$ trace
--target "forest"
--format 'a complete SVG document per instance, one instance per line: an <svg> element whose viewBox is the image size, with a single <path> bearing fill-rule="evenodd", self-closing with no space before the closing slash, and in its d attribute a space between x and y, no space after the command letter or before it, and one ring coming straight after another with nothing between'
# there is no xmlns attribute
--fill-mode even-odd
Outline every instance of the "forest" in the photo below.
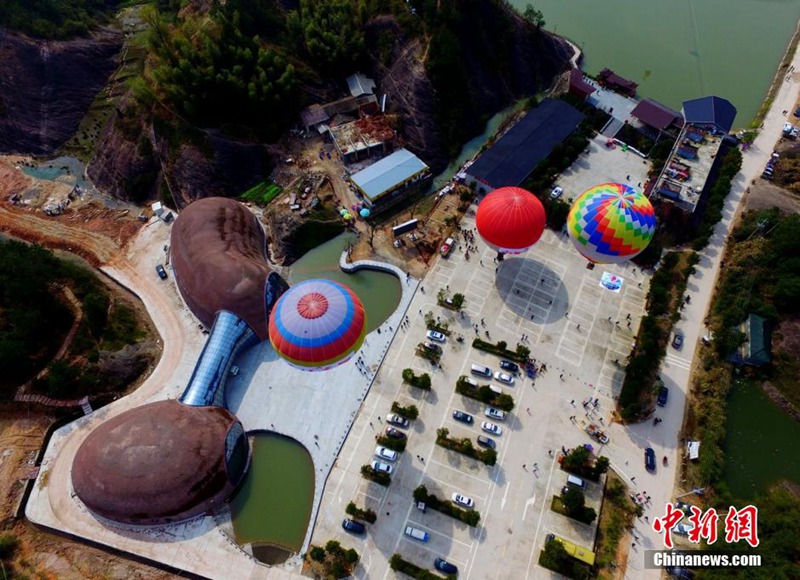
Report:
<svg viewBox="0 0 800 580"><path fill-rule="evenodd" d="M99 23L108 17L117 4L116 0L1 0L0 5L0 25L23 32L33 37L45 39L63 39L85 35Z"/></svg>

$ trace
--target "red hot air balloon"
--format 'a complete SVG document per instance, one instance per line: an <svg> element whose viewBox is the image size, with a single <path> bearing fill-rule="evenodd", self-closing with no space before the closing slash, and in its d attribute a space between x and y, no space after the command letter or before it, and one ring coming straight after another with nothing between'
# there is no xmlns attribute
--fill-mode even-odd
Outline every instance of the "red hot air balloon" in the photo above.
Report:
<svg viewBox="0 0 800 580"><path fill-rule="evenodd" d="M515 187L503 187L490 192L480 203L477 211L476 220L478 232L486 243L501 254L509 253L514 254L522 253L534 245L540 238L545 227L546 217L543 205L535 195L521 188Z"/></svg>

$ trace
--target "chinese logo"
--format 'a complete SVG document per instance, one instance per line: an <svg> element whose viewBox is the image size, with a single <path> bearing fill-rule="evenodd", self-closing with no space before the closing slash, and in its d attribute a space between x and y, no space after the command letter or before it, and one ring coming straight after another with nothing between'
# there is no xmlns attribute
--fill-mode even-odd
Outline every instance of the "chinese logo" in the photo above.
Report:
<svg viewBox="0 0 800 580"><path fill-rule="evenodd" d="M659 518L655 518L652 525L654 531L659 533L664 532L664 546L669 549L673 548L672 534L684 535L691 543L698 543L704 539L709 546L717 541L719 515L713 507L704 512L696 506L687 506L690 513L686 513L672 504L667 504L664 516ZM757 507L750 505L738 510L734 506L730 507L724 521L725 542L734 543L744 540L752 547L757 547L759 543L757 531ZM680 523L688 515L688 523Z"/></svg>

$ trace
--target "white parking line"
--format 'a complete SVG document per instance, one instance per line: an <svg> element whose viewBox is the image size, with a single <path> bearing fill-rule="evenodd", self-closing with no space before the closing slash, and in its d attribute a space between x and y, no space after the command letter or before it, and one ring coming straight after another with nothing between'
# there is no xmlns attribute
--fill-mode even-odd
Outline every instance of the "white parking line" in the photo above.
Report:
<svg viewBox="0 0 800 580"><path fill-rule="evenodd" d="M443 463L431 459L430 464L432 465L436 465L456 472L469 478L480 482L484 484L487 484L486 480L469 474L462 471L462 470L451 467Z"/></svg>
<svg viewBox="0 0 800 580"><path fill-rule="evenodd" d="M428 479L441 485L441 486L453 488L456 491L462 491L460 490L456 489L451 480L441 480L437 478L431 476L427 470L424 476ZM471 491L468 495L476 499L483 501L486 499L486 496L477 495L477 494ZM488 482L481 482L488 487ZM458 472L463 474L463 472L456 470ZM437 463L438 466L442 464Z"/></svg>

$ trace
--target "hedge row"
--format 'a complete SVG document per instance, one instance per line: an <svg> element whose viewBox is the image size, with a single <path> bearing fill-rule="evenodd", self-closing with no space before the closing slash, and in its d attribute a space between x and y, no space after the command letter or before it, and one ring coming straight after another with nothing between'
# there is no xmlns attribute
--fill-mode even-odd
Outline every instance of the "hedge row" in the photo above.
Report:
<svg viewBox="0 0 800 580"><path fill-rule="evenodd" d="M511 412L514 407L514 400L512 396L504 393L500 395L494 391L487 385L483 385L479 387L475 387L466 382L466 376L462 375L457 381L456 386L456 392L507 412Z"/></svg>
<svg viewBox="0 0 800 580"><path fill-rule="evenodd" d="M424 390L430 390L432 383L430 375L427 373L423 373L418 376L409 368L405 368L402 372L403 381L414 387Z"/></svg>
<svg viewBox="0 0 800 580"><path fill-rule="evenodd" d="M394 570L400 572L418 580L440 580L444 578L450 578L455 576L450 576L444 577L429 571L403 559L399 554L394 554L390 559L390 567Z"/></svg>
<svg viewBox="0 0 800 580"><path fill-rule="evenodd" d="M518 343L516 351L512 351L507 348L507 344L502 340L496 344L490 343L477 338L472 341L472 347L521 364L525 364L530 356L530 349Z"/></svg>
<svg viewBox="0 0 800 580"><path fill-rule="evenodd" d="M373 510L369 509L365 510L357 507L355 503L351 501L346 507L346 513L358 519L365 521L369 523L375 523L377 516Z"/></svg>
<svg viewBox="0 0 800 580"><path fill-rule="evenodd" d="M412 404L405 407L396 402L392 402L391 411L409 420L416 420L418 416L419 412L418 408Z"/></svg>
<svg viewBox="0 0 800 580"><path fill-rule="evenodd" d="M407 438L399 439L383 435L377 438L376 441L379 445L383 446L398 452L401 452L405 451L407 444Z"/></svg>
<svg viewBox="0 0 800 580"><path fill-rule="evenodd" d="M363 465L361 468L361 475L365 478L385 487L388 487L391 483L391 476L384 472L374 470L370 465Z"/></svg>
<svg viewBox="0 0 800 580"><path fill-rule="evenodd" d="M495 465L497 460L497 452L493 449L480 449L473 446L472 441L468 438L454 439L449 437L449 430L445 428L441 428L437 430L437 438L436 443L446 449L452 450L482 462L488 465Z"/></svg>
<svg viewBox="0 0 800 580"><path fill-rule="evenodd" d="M457 506L451 500L443 500L432 494L428 493L426 486L420 485L414 492L414 498L417 503L424 502L426 506L467 524L472 527L476 527L480 521L480 515L478 511L473 509L463 509Z"/></svg>

